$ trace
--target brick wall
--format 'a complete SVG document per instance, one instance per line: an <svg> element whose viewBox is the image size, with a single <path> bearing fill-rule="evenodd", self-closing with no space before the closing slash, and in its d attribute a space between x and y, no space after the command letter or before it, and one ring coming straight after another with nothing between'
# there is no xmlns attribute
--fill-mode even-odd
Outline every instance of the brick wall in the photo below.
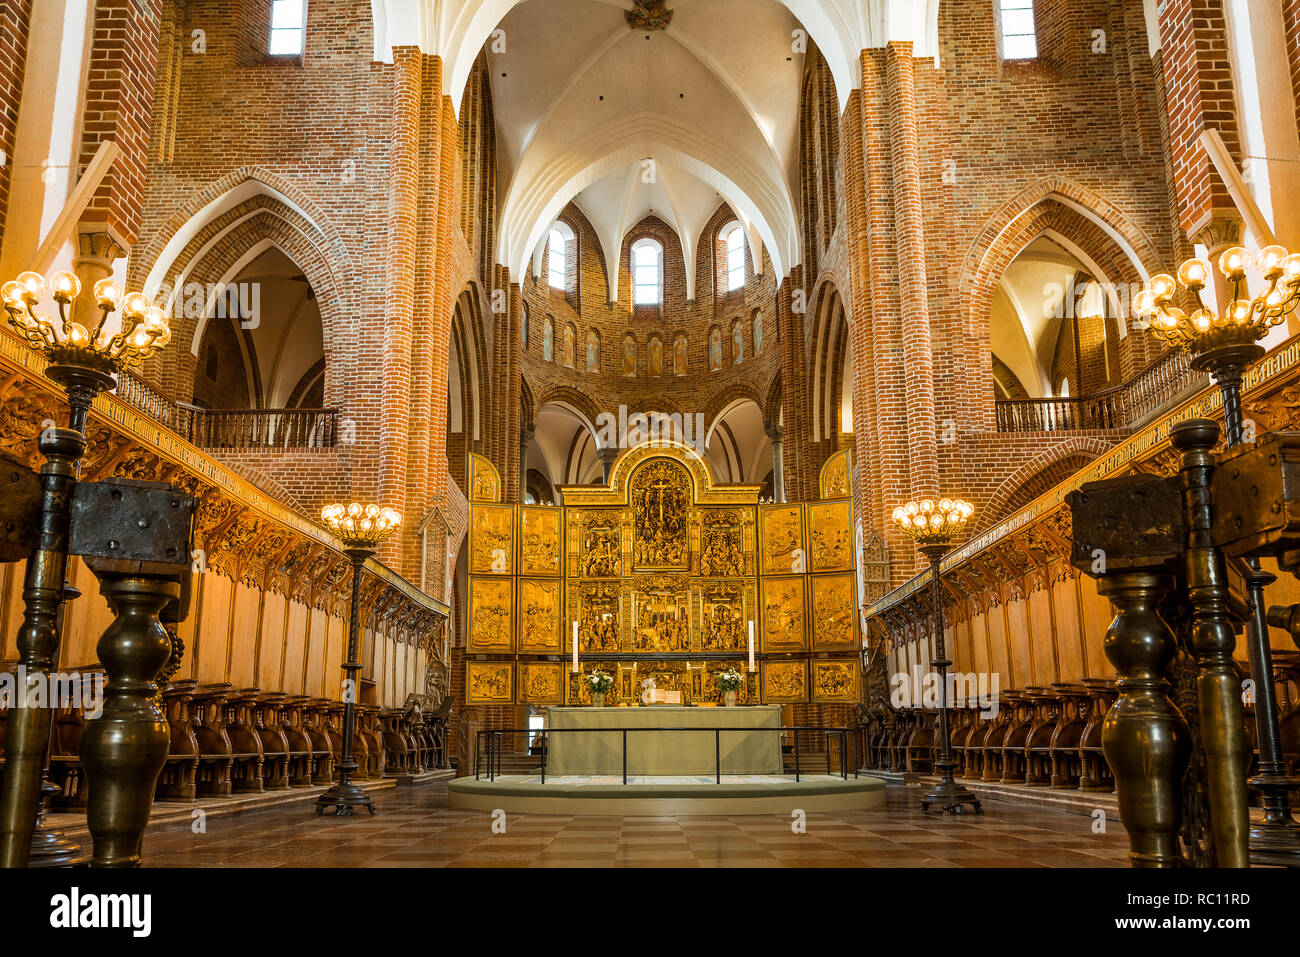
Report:
<svg viewBox="0 0 1300 957"><path fill-rule="evenodd" d="M0 238L4 232L12 169L18 112L26 66L26 52L32 0L5 0L0 6L0 153L4 154L0 162Z"/></svg>

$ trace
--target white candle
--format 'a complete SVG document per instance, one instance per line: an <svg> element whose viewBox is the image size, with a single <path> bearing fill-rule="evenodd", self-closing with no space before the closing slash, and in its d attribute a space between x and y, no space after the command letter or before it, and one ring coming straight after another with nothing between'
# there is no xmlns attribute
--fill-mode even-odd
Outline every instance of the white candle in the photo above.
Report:
<svg viewBox="0 0 1300 957"><path fill-rule="evenodd" d="M752 619L748 621L748 669L751 674L755 671L754 646L754 623Z"/></svg>
<svg viewBox="0 0 1300 957"><path fill-rule="evenodd" d="M579 628L578 623L575 619L572 624L573 628L572 643L572 672L576 674L579 670L579 661L578 632Z"/></svg>

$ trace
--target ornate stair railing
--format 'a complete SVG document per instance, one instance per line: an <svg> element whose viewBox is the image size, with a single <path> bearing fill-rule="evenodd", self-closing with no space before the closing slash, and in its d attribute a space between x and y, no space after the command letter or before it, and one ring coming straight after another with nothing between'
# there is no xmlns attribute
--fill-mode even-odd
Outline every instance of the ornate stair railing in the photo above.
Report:
<svg viewBox="0 0 1300 957"><path fill-rule="evenodd" d="M198 447L210 449L282 449L331 448L339 443L338 409L293 409L211 410L167 398L142 379L130 372L124 372L119 375L117 397L152 418Z"/></svg>
<svg viewBox="0 0 1300 957"><path fill-rule="evenodd" d="M1122 384L1086 396L1033 399L998 400L995 404L997 431L1002 432L1022 432L1131 429L1205 379L1204 374L1191 369L1186 351L1172 348Z"/></svg>

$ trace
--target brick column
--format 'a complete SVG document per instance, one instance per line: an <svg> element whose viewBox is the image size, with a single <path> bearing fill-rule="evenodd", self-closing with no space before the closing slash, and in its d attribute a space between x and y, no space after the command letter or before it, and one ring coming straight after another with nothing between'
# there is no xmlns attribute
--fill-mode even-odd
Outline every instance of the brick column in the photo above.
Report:
<svg viewBox="0 0 1300 957"><path fill-rule="evenodd" d="M423 57L421 75L420 129L418 133L418 180L419 200L416 208L410 372L410 421L406 483L408 521L402 552L404 570L418 568L421 544L414 532L430 507L428 474L429 464L431 382L441 371L433 366L433 319L434 305L429 296L415 295L414 290L431 288L433 284L442 168L442 80L441 61L435 57Z"/></svg>
<svg viewBox="0 0 1300 957"><path fill-rule="evenodd" d="M404 513L406 520L401 534L380 547L379 558L403 571L404 541L410 539L420 516L407 514L407 478L411 423L412 334L417 250L417 201L419 185L420 108L423 58L416 48L406 47L395 50L390 131L388 237L385 268L387 282L383 317L381 401L378 424L379 464L377 500ZM364 475L353 481L354 495L367 485Z"/></svg>
<svg viewBox="0 0 1300 957"><path fill-rule="evenodd" d="M82 173L103 141L113 140L121 151L80 219L84 227L100 226L127 249L138 238L148 162L154 86L157 68L159 22L155 0L97 0L95 10L87 85L85 89L78 176Z"/></svg>
<svg viewBox="0 0 1300 957"><path fill-rule="evenodd" d="M1180 226L1191 237L1227 214L1235 218L1237 214L1229 193L1198 141L1205 129L1217 129L1234 160L1240 164L1242 151L1237 122L1223 0L1167 0L1160 9L1161 56L1176 199Z"/></svg>
<svg viewBox="0 0 1300 957"><path fill-rule="evenodd" d="M508 342L505 367L505 387L500 401L505 405L503 420L505 437L506 497L502 500L522 502L526 485L524 466L525 434L522 429L522 358L521 325L523 317L522 287L518 284L511 283L509 270L504 266L497 266L498 281L503 289L508 289L508 311L504 325Z"/></svg>
<svg viewBox="0 0 1300 957"><path fill-rule="evenodd" d="M808 435L806 422L808 405L807 384L804 356L805 335L804 330L806 312L795 313L793 290L802 287L802 269L795 266L779 288L777 295L777 317L781 350L782 420L785 436L785 468L786 488L799 500L807 498L806 480L807 444Z"/></svg>
<svg viewBox="0 0 1300 957"><path fill-rule="evenodd" d="M17 119L24 81L31 8L31 0L13 0L0 7L0 153L4 153L0 166L0 236L4 233L16 138Z"/></svg>
<svg viewBox="0 0 1300 957"><path fill-rule="evenodd" d="M917 108L913 62L910 43L891 43L887 49L887 71L891 96L890 135L891 140L903 359L903 379L907 413L908 469L911 495L939 493L934 404L934 384L920 172Z"/></svg>
<svg viewBox="0 0 1300 957"><path fill-rule="evenodd" d="M449 96L442 98L442 156L438 206L439 210L435 278L433 296L435 307L432 329L433 354L432 363L436 373L432 378L430 405L429 479L431 504L444 504L449 479L446 450L448 370L451 319L457 291L450 288L450 253L455 205L454 188L458 127L454 109Z"/></svg>
<svg viewBox="0 0 1300 957"><path fill-rule="evenodd" d="M855 467L851 475L854 510L864 529L878 527L881 514L880 449L876 407L875 352L872 339L873 325L866 178L864 163L864 125L862 92L858 90L850 94L840 139L845 177L845 223L851 287L848 298L849 314L849 338L854 362L852 390L854 431Z"/></svg>
<svg viewBox="0 0 1300 957"><path fill-rule="evenodd" d="M887 517L894 507L911 498L912 485L909 473L908 410L905 392L893 386L903 380L900 307L894 284L898 251L890 191L890 138L889 115L892 105L885 74L885 51L864 51L862 55L862 161L867 190L864 200L866 239L866 257L855 260L855 267L864 280L861 286L870 296L870 323L854 328L855 343L868 340L874 381L891 387L873 389L869 400L876 405L876 421L866 425L877 429L878 462L873 500L877 502L875 527L882 529L889 547L891 579L896 585L907 579L916 568L915 550L897 535ZM867 387L861 378L855 384L855 409L859 391Z"/></svg>

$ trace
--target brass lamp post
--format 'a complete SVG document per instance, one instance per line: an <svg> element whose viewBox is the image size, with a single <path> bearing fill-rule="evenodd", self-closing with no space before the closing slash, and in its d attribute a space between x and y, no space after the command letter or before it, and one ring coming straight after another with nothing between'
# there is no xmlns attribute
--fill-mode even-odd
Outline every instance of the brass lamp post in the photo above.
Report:
<svg viewBox="0 0 1300 957"><path fill-rule="evenodd" d="M931 804L938 804L945 810L955 813L964 804L970 804L977 813L981 810L980 802L970 790L954 781L955 762L952 756L948 715L947 688L947 669L952 663L946 656L942 616L940 562L951 546L951 540L962 533L975 508L965 500L944 498L937 501L929 499L909 502L895 509L892 515L893 521L903 535L916 543L920 552L929 560L932 579L932 618L935 654L930 664L938 673L940 689L940 746L939 757L935 764L940 773L940 781L921 799L921 809L926 812Z"/></svg>
<svg viewBox="0 0 1300 957"><path fill-rule="evenodd" d="M317 799L315 807L318 817L327 808L334 807L336 815L351 815L354 807L365 806L373 816L375 810L371 798L351 781L352 772L358 767L353 758L353 744L355 729L355 703L358 689L357 674L362 668L357 659L360 627L360 589L364 562L373 555L377 547L401 522L401 515L391 508L353 503L346 506L339 504L326 505L320 515L327 526L344 545L344 551L352 563L353 569L348 648L348 661L342 666L347 676L345 681L343 738L339 780Z"/></svg>
<svg viewBox="0 0 1300 957"><path fill-rule="evenodd" d="M86 446L85 426L91 405L99 393L116 385L115 374L127 365L152 356L171 339L166 315L138 291L125 296L112 279L102 279L94 285L97 322L69 314L82 289L80 281L73 273L59 272L47 279L37 272L26 272L0 286L0 300L13 330L49 362L45 373L65 390L69 404L69 427L42 430L37 445L46 460L40 471L41 493L37 540L26 567L23 594L25 609L17 640L20 664L25 667L29 685L44 680L53 667L59 643L57 624L64 595L71 499ZM50 709L21 707L12 710L7 729L5 778L0 795L0 867L26 865L36 817L51 723ZM48 296L57 304L58 318L38 308ZM113 328L108 319L121 310L120 328Z"/></svg>
<svg viewBox="0 0 1300 957"><path fill-rule="evenodd" d="M1266 351L1258 342L1272 327L1282 323L1300 300L1300 253L1289 253L1283 246L1273 245L1260 249L1255 264L1269 284L1262 294L1251 297L1245 281L1251 255L1241 247L1228 248L1219 258L1218 267L1228 284L1231 300L1220 314L1202 295L1212 274L1210 262L1190 258L1178 268L1177 279L1166 274L1152 276L1146 288L1134 298L1134 312L1149 323L1155 337L1192 353L1191 367L1210 373L1223 396L1226 445L1230 448L1242 443L1244 424L1240 393L1246 369ZM1258 558L1250 558L1246 582L1251 616L1247 624L1247 642L1255 693L1260 773L1247 783L1261 793L1265 820L1250 829L1252 853L1264 862L1270 855L1293 860L1300 854L1300 827L1292 816L1289 793L1298 783L1287 775L1282 752L1266 612L1262 590L1277 577L1262 570ZM1179 284L1198 306L1190 315L1172 303Z"/></svg>

